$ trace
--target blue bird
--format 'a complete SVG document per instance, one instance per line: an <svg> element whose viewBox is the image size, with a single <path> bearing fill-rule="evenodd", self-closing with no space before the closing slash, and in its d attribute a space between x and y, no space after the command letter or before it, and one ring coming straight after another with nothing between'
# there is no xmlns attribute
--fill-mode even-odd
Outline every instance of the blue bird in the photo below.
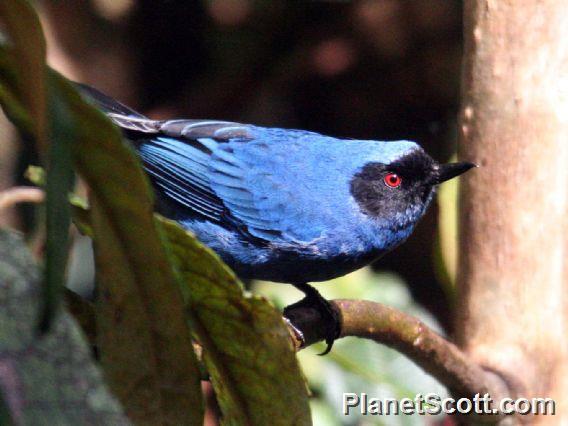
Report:
<svg viewBox="0 0 568 426"><path fill-rule="evenodd" d="M307 282L327 280L347 274L374 261L407 239L431 202L437 185L470 169L474 164L465 162L442 165L435 161L416 143L408 141L345 140L307 131L261 127L224 121L202 120L152 120L90 87L78 85L84 96L105 112L137 150L157 194L157 211L177 221L217 253L240 277L290 283L306 294L307 301L321 307L322 315L333 321L334 327L327 339L328 352L339 333L338 315L328 302Z"/></svg>

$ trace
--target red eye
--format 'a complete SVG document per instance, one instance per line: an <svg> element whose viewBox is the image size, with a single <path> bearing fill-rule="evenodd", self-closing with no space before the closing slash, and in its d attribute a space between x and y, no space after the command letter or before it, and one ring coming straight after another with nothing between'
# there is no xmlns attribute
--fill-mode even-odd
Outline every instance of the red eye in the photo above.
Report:
<svg viewBox="0 0 568 426"><path fill-rule="evenodd" d="M394 173L387 173L384 178L384 182L388 187L395 188L400 186L402 182L402 178L398 175Z"/></svg>

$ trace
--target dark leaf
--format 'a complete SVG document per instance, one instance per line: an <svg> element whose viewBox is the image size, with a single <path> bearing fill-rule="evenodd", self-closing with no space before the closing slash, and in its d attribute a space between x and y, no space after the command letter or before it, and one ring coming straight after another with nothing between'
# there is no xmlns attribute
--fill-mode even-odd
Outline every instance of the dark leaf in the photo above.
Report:
<svg viewBox="0 0 568 426"><path fill-rule="evenodd" d="M183 280L183 292L195 339L203 346L203 360L209 372L223 415L224 423L234 425L311 425L307 389L293 349L289 333L280 313L263 298L243 294L242 286L233 273L221 261L217 256L174 222L159 218L169 243L169 247Z"/></svg>
<svg viewBox="0 0 568 426"><path fill-rule="evenodd" d="M97 312L97 340L103 366L112 389L123 403L128 415L136 421L151 424L202 424L203 412L199 371L183 309L183 301L173 272L153 220L151 197L145 175L131 149L122 141L119 131L111 125L104 115L82 100L71 85L57 75L59 91L69 104L78 132L73 150L76 167L90 187L91 220L94 236L98 291Z"/></svg>
<svg viewBox="0 0 568 426"><path fill-rule="evenodd" d="M56 89L49 97L49 115L46 108L46 86L47 68L45 62L45 42L37 14L26 0L7 0L0 3L1 20L7 31L8 41L0 50L1 59L0 76L0 100L5 111L13 119L24 139L30 139L47 161L46 244L44 295L39 321L40 332L46 332L58 304L63 283L68 252L68 231L70 223L70 212L66 197L73 185L74 177L71 165L71 144L76 136L72 113L68 110L64 99L59 98Z"/></svg>
<svg viewBox="0 0 568 426"><path fill-rule="evenodd" d="M123 144L119 133L100 112L84 102L67 81L54 72L49 72L49 110L51 147L46 186L48 235L47 239L44 326L56 310L65 263L69 217L68 190L72 182L69 165L70 158L91 189L98 279L100 298L97 311L98 341L102 362L111 388L123 403L128 414L132 419L153 424L201 424L203 412L199 373L183 311L181 296L166 255L154 225L149 190L141 168L127 146ZM27 2L20 0L3 0L0 4L3 22L8 32L9 39L0 52L0 99L7 114L16 124L30 127L20 128L23 136L33 136L41 151L46 151L42 131L45 127L45 89L45 48L37 17Z"/></svg>
<svg viewBox="0 0 568 426"><path fill-rule="evenodd" d="M46 187L46 245L44 290L43 305L40 313L39 328L42 333L48 330L60 299L60 294L64 284L68 250L68 234L71 216L68 200L68 195L72 190L74 182L74 175L71 155L73 144L81 131L75 127L74 115L65 99L61 97L57 79L50 74L50 88L52 92L49 97L50 129L50 144L49 148Z"/></svg>
<svg viewBox="0 0 568 426"><path fill-rule="evenodd" d="M38 268L18 235L0 229L0 393L13 422L17 424L46 424L69 425L85 424L96 425L108 424L117 425L128 424L118 404L107 391L100 373L91 359L90 349L85 342L77 325L70 315L62 309L57 310L52 329L41 338L37 338L35 331L36 313L41 300L40 274Z"/></svg>
<svg viewBox="0 0 568 426"><path fill-rule="evenodd" d="M1 0L0 5L0 20L4 26L9 40L0 55L1 73L0 95L3 102L11 99L9 111L13 111L17 117L24 119L27 125L23 130L34 139L41 153L45 154L47 150L47 138L46 91L45 42L38 17L29 2L25 0ZM9 52L9 56L5 55Z"/></svg>

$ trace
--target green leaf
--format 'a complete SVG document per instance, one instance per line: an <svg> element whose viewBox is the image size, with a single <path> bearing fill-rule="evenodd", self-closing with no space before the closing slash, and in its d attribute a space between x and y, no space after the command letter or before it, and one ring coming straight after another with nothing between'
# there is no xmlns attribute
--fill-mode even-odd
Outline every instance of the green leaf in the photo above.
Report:
<svg viewBox="0 0 568 426"><path fill-rule="evenodd" d="M0 394L0 425L6 426L10 426L14 424L14 423L9 411L9 408L4 400L4 396Z"/></svg>
<svg viewBox="0 0 568 426"><path fill-rule="evenodd" d="M227 424L311 424L307 401L307 392L291 346L287 329L282 323L281 315L263 299L244 295L239 281L214 253L205 247L176 223L155 215L167 242L167 246L176 265L181 280L187 312L195 338L204 349L202 356L206 364ZM91 232L91 225L86 206L75 199L73 203L76 224ZM42 171L33 167L27 174L37 183L41 183Z"/></svg>
<svg viewBox="0 0 568 426"><path fill-rule="evenodd" d="M25 124L23 130L33 138L39 149L44 155L47 150L47 142L46 87L45 78L46 74L45 59L46 47L38 16L28 1L22 0L1 0L0 5L0 19L4 26L8 37L9 47L4 47L0 62L1 66L0 99L4 102L11 99L9 110L21 119L20 124Z"/></svg>
<svg viewBox="0 0 568 426"><path fill-rule="evenodd" d="M197 241L194 236L184 230L175 222L159 218L169 243L169 248L176 263L179 274L183 277L183 292L194 337L203 346L203 359L209 372L223 415L224 423L232 425L306 425L311 424L306 386L293 349L288 329L283 322L281 314L264 299L244 294L240 283L232 272L221 261L217 255Z"/></svg>
<svg viewBox="0 0 568 426"><path fill-rule="evenodd" d="M87 182L92 194L92 220L95 237L97 271L100 299L98 305L99 348L103 365L112 389L118 395L132 419L153 424L201 424L203 412L199 373L177 284L153 221L150 195L144 174L128 147L123 144L119 133L102 114L83 101L69 83L54 72L49 73L49 99L51 143L47 177L47 241L46 272L43 325L47 325L58 301L66 258L67 233L69 221L68 192L72 182L69 165L71 154L78 171ZM37 17L27 2L22 0L3 0L0 5L10 44L0 52L0 99L9 117L23 127L20 131L32 133L41 151L45 151L44 125L45 121L45 45Z"/></svg>
<svg viewBox="0 0 568 426"><path fill-rule="evenodd" d="M100 373L91 359L90 350L73 318L61 308L57 312L52 329L40 339L35 333L36 313L41 300L40 276L38 268L24 245L21 236L0 229L0 394L12 420L17 424L49 424L66 425L89 424L109 424L116 425L129 424L118 404L107 391Z"/></svg>
<svg viewBox="0 0 568 426"><path fill-rule="evenodd" d="M131 148L123 142L119 132L104 115L83 100L69 83L59 76L55 76L59 93L67 102L77 129L73 151L75 166L90 187L91 222L94 234L95 256L99 297L97 303L97 339L102 363L111 388L123 403L129 417L138 422L146 424L203 424L203 409L198 366L191 342L189 328L184 315L182 298L171 266L154 223L151 198L146 178Z"/></svg>
<svg viewBox="0 0 568 426"><path fill-rule="evenodd" d="M71 165L71 145L76 134L73 127L72 114L67 110L64 100L58 98L56 91L49 96L49 111L46 107L46 85L45 42L37 14L26 0L5 0L0 3L0 10L10 43L1 49L0 100L4 109L17 125L21 134L35 143L38 150L47 160L46 209L46 248L44 290L44 296L39 321L40 332L47 331L60 299L60 295L63 285L68 253L68 233L70 222L70 211L67 200L67 195L73 187L74 177Z"/></svg>
<svg viewBox="0 0 568 426"><path fill-rule="evenodd" d="M38 166L28 166L24 174L25 178L35 185L43 187L46 184L45 171L42 167Z"/></svg>
<svg viewBox="0 0 568 426"><path fill-rule="evenodd" d="M456 292L456 282L458 258L458 250L457 245L459 232L458 225L458 204L459 182L461 178L457 178L449 181L439 188L437 197L438 209L438 231L434 255L436 261L435 270L440 281L452 302L455 302ZM457 156L454 155L449 161L457 161Z"/></svg>
<svg viewBox="0 0 568 426"><path fill-rule="evenodd" d="M49 95L50 128L50 144L49 148L46 187L46 244L44 293L43 302L39 320L39 328L42 333L48 330L55 311L61 298L61 292L64 286L66 268L68 253L69 228L71 221L71 213L68 201L68 195L74 186L74 173L72 167L72 151L73 143L81 132L75 127L74 116L65 99L59 96L58 80L50 74L50 89L53 93Z"/></svg>

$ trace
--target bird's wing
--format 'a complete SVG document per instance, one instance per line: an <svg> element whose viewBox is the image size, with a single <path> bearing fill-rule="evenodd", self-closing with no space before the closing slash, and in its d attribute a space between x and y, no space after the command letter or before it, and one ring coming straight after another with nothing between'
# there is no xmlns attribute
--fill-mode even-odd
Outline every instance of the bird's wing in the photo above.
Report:
<svg viewBox="0 0 568 426"><path fill-rule="evenodd" d="M227 121L205 120L152 120L118 101L87 85L75 82L76 87L87 100L105 112L108 117L117 125L124 130L142 133L169 136L191 140L199 138L212 138L216 140L228 140L232 138L243 138L250 137L246 126L241 124Z"/></svg>
<svg viewBox="0 0 568 426"><path fill-rule="evenodd" d="M138 149L147 171L162 194L194 213L230 229L238 230L244 237L272 241L281 239L283 230L278 215L273 210L274 204L267 208L266 198L270 196L282 197L286 189L278 188L269 172L263 168L262 164L247 161L239 147L257 142L251 134L250 128L234 123L221 124L217 122L176 121L163 124L171 129L157 137L146 139L139 145ZM175 135L171 133L172 125L185 129ZM263 175L260 183L258 179L259 173ZM200 137L192 136L197 131ZM209 129L209 133L204 133L204 129Z"/></svg>
<svg viewBox="0 0 568 426"><path fill-rule="evenodd" d="M155 185L166 198L176 203L178 207L187 209L190 216L200 216L214 222L222 223L225 213L225 207L222 200L217 196L210 186L208 165L210 158L210 152L206 145L202 144L198 141L189 141L176 138L164 137L157 137L141 140L137 147L144 166Z"/></svg>
<svg viewBox="0 0 568 426"><path fill-rule="evenodd" d="M230 229L237 229L246 237L271 241L282 238L281 209L283 205L277 199L285 198L285 189L257 159L255 154L270 155L266 150L267 145L256 137L254 127L234 122L206 120L151 120L107 96L87 86L78 87L89 100L105 111L111 120L124 130L126 136L134 142L147 172L162 195L173 202L191 216L204 218Z"/></svg>
<svg viewBox="0 0 568 426"><path fill-rule="evenodd" d="M96 89L87 85L80 83L74 83L76 88L83 96L86 100L98 107L106 113L109 114L114 114L121 115L133 118L145 119L146 117L116 100L108 96Z"/></svg>

